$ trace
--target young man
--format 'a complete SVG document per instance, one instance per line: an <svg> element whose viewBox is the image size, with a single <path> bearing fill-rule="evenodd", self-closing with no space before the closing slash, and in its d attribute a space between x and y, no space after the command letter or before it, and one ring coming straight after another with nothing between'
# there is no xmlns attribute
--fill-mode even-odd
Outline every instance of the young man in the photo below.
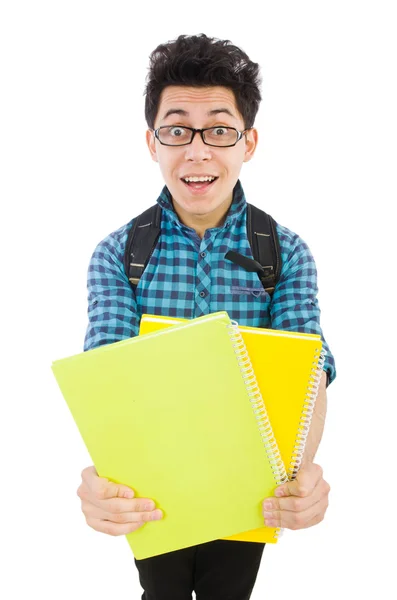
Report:
<svg viewBox="0 0 397 600"><path fill-rule="evenodd" d="M224 309L242 325L320 333L327 355L314 415L301 468L295 481L280 486L273 497L263 501L264 524L296 529L312 526L323 519L328 503L329 484L323 479L321 467L312 462L322 435L326 410L326 384L335 378L334 360L320 328L315 264L308 247L298 235L277 223L282 263L280 278L272 298L263 288L257 274L244 270L224 258L229 249L252 258L246 230L246 202L239 176L243 163L253 159L259 135L253 125L261 98L258 85L259 66L238 48L225 41L202 36L183 36L156 49L152 54L146 94L147 143L152 159L159 164L165 185L157 201L162 209L160 238L135 291L131 287L123 267L123 259L127 237L135 219L100 241L92 256L88 276L89 323L84 346L86 350L138 334L140 317L144 312L191 318ZM136 562L145 600L187 600L194 589L198 600L220 599L245 600L250 598L261 560L264 544L218 540ZM148 521L162 518L162 511L148 498L134 498L132 490L99 477L93 465L84 469L78 492L87 523L96 530L113 535L122 535L135 531Z"/></svg>

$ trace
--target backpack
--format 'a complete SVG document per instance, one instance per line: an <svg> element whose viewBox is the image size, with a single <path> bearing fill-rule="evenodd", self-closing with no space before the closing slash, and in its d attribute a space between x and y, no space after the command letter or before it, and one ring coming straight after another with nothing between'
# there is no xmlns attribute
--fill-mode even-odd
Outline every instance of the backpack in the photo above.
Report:
<svg viewBox="0 0 397 600"><path fill-rule="evenodd" d="M229 251L225 254L225 258L239 265L248 271L256 272L266 292L272 297L276 285L279 279L281 268L281 255L275 220L270 215L247 202L247 235L254 259L248 258L234 251ZM141 277L153 253L160 235L161 215L161 207L157 204L145 211L136 218L127 238L124 256L124 268L134 293Z"/></svg>

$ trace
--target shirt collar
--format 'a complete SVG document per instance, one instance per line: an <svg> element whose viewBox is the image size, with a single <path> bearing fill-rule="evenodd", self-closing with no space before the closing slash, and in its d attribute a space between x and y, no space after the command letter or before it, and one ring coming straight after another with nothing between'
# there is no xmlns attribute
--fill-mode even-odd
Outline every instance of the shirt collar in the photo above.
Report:
<svg viewBox="0 0 397 600"><path fill-rule="evenodd" d="M246 199L240 180L238 180L233 190L233 199L225 219L223 227L229 227L239 217L246 207ZM173 207L171 194L167 186L164 186L159 197L158 196L157 202L171 220L175 221L180 224L180 220Z"/></svg>

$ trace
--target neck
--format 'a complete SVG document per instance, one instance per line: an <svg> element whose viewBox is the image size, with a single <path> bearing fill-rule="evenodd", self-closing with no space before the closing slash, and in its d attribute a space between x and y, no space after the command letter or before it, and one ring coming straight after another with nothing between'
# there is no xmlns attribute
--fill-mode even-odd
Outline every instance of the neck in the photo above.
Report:
<svg viewBox="0 0 397 600"><path fill-rule="evenodd" d="M214 211L203 215L188 213L182 208L172 199L172 203L175 211L181 223L195 230L198 236L202 239L207 229L219 227L223 225L232 202L233 196L232 194L226 202L225 202Z"/></svg>

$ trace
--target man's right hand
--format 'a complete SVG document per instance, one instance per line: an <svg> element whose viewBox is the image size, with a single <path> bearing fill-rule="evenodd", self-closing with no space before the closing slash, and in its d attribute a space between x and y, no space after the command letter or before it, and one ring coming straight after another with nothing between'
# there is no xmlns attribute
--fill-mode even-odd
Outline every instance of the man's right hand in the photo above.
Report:
<svg viewBox="0 0 397 600"><path fill-rule="evenodd" d="M136 530L149 521L158 520L164 516L160 509L155 509L155 503L149 498L134 498L134 491L127 486L111 482L107 479L99 477L94 466L90 466L81 471L82 481L76 493L81 500L81 506L88 525L97 531L109 534L114 536L127 534Z"/></svg>

